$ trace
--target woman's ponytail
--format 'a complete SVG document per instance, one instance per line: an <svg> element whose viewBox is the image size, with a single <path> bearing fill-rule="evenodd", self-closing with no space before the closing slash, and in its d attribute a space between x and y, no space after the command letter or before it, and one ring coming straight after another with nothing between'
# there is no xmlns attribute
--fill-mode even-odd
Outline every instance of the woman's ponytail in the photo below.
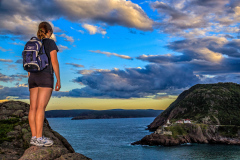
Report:
<svg viewBox="0 0 240 160"><path fill-rule="evenodd" d="M45 33L42 29L39 29L37 33L38 40L39 38L40 40L44 38L45 38L46 34Z"/></svg>
<svg viewBox="0 0 240 160"><path fill-rule="evenodd" d="M54 33L53 32L53 30L51 25L47 22L41 22L38 27L38 29L37 36L39 40L40 38L40 40L44 38L45 38L47 32L50 30L50 32Z"/></svg>

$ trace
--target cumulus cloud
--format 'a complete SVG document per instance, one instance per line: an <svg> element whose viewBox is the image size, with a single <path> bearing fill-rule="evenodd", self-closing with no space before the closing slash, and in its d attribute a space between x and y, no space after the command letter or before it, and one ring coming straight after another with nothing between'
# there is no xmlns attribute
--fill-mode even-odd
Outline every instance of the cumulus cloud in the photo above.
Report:
<svg viewBox="0 0 240 160"><path fill-rule="evenodd" d="M221 31L224 32L228 32L234 28L236 32L240 30L234 26L240 21L240 2L232 0L190 0L192 1L184 0L177 0L179 1L171 0L163 0L159 1L151 2L150 5L153 10L159 12L160 20L155 23L155 27L160 28L161 31L174 35L186 37L202 36L209 35L208 33L213 32L217 32Z"/></svg>
<svg viewBox="0 0 240 160"><path fill-rule="evenodd" d="M138 98L151 97L155 99L172 98L195 84L204 83L231 82L239 83L240 77L238 73L229 73L227 70L226 74L222 74L222 69L227 67L219 65L219 72L217 68L212 68L210 63L207 67L204 63L198 62L200 63L190 64L156 64L154 63L147 65L143 68L139 67L131 68L126 68L124 71L117 68L111 70L107 69L79 70L79 74L83 75L73 79L73 82L78 83L84 87L80 88L76 88L66 92L53 92L52 95L59 98L64 96L69 97L108 98L121 98L125 99L132 98ZM18 84L14 87L6 87L0 86L0 99L4 99L13 97L22 99L23 98L29 98L29 92L26 84ZM239 71L240 67L239 62L235 61L236 64L229 69ZM212 75L208 75L209 71L218 73L220 74ZM225 64L229 63L233 64L233 62L226 62ZM206 70L206 73L200 73ZM202 71L197 73L197 70ZM166 93L163 95L160 93ZM10 76L5 78L12 77Z"/></svg>
<svg viewBox="0 0 240 160"><path fill-rule="evenodd" d="M74 42L74 40L72 36L69 36L64 33L60 35L57 36L62 37L66 38L63 40L68 41L72 43Z"/></svg>
<svg viewBox="0 0 240 160"><path fill-rule="evenodd" d="M116 53L114 53L103 51L98 50L94 51L92 50L88 50L91 52L104 54L108 56L109 57L112 55L119 57L123 59L128 59L132 60L134 59L129 56L125 55L120 55Z"/></svg>
<svg viewBox="0 0 240 160"><path fill-rule="evenodd" d="M133 68L126 68L126 71L117 69L109 70L95 70L91 72L83 74L84 75L73 80L75 82L87 86L81 89L76 89L69 91L69 95L79 97L85 96L94 97L101 97L120 98L143 97L147 96L152 95L170 88L175 89L183 88L198 83L199 79L193 74L192 70L183 66L167 65L149 64L143 68L139 67Z"/></svg>
<svg viewBox="0 0 240 160"><path fill-rule="evenodd" d="M220 63L224 59L223 55L234 56L236 57L239 56L239 52L237 49L238 46L240 41L231 41L233 42L228 41L225 37L207 36L208 37L201 38L197 38L187 39L170 42L166 46L167 48L172 50L176 52L182 53L182 55L164 54L166 55L142 55L135 58L146 61L158 63L179 62L186 62L194 60L203 60L208 61L211 63ZM229 52L230 50L233 51L234 49L234 52Z"/></svg>
<svg viewBox="0 0 240 160"><path fill-rule="evenodd" d="M145 55L145 54L135 57L140 60L151 62L159 64L181 64L186 66L192 69L194 73L203 74L207 74L211 75L233 73L239 72L240 68L240 52L239 48L240 46L240 42L238 39L232 40L228 40L224 37L209 36L209 37L200 38L186 39L170 42L166 46L167 48L172 50L183 54L179 55L172 54L156 55Z"/></svg>
<svg viewBox="0 0 240 160"><path fill-rule="evenodd" d="M58 45L59 52L63 52L64 50L68 50L70 48L66 47L68 46Z"/></svg>
<svg viewBox="0 0 240 160"><path fill-rule="evenodd" d="M240 62L234 58L224 58L222 64L216 63L216 64L203 60L192 60L187 63L179 64L170 63L166 64L162 64L152 63L145 66L145 68L138 67L134 68L126 68L126 70L122 70L115 68L111 70L107 69L79 70L78 74L82 74L82 76L75 78L73 81L85 87L80 89L76 89L70 90L68 96L75 97L85 97L108 98L137 98L153 96L153 98L164 98L160 96L159 97L158 93L165 93L165 99L171 95L177 96L185 90L194 85L200 83L204 84L208 83L227 82L232 82L239 83L240 79L239 73L240 67Z"/></svg>
<svg viewBox="0 0 240 160"><path fill-rule="evenodd" d="M153 20L150 19L142 9L140 6L130 1L122 0L95 0L90 3L84 0L78 1L66 1L56 0L48 2L46 6L46 1L33 1L17 0L12 3L13 1L3 0L1 4L0 17L1 24L0 25L0 34L11 34L16 36L20 35L26 38L31 36L36 35L38 24L42 21L51 21L63 17L68 20L74 22L82 23L91 22L102 22L106 23L110 25L119 25L131 28L134 28L146 31L152 30ZM60 28L54 28L55 32ZM33 8L29 6L35 6Z"/></svg>
<svg viewBox="0 0 240 160"><path fill-rule="evenodd" d="M82 23L82 27L86 29L86 31L87 29L89 33L92 34L101 33L99 34L105 35L107 33L106 30L105 30L100 27L88 24L84 23L83 25Z"/></svg>
<svg viewBox="0 0 240 160"><path fill-rule="evenodd" d="M131 28L136 28L142 30L152 30L153 21L147 16L140 6L130 1L122 0L95 0L90 3L86 2L88 1L82 1L80 4L79 1L58 1L58 8L55 8L59 11L60 9L64 11L65 11L66 15L65 15L67 19L69 19L73 21L80 20L84 20L86 21L88 19L92 21L101 21L106 23L110 25L114 25L116 24L124 26Z"/></svg>
<svg viewBox="0 0 240 160"><path fill-rule="evenodd" d="M240 57L240 53L239 49L240 45L240 40L233 40L229 41L224 37L218 37L212 36L210 37L198 38L192 39L188 39L177 41L172 42L167 45L168 48L173 50L179 52L183 53L184 55L191 56L193 60L194 59L200 59L207 60L211 62L217 62L222 60L223 56L221 55L226 55L230 57Z"/></svg>

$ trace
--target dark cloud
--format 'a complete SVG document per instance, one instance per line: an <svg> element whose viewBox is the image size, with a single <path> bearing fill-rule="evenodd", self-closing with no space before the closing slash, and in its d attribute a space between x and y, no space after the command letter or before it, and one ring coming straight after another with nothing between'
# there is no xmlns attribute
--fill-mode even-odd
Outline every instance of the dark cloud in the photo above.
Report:
<svg viewBox="0 0 240 160"><path fill-rule="evenodd" d="M16 84L19 86L11 87L5 87L0 85L0 100L6 99L10 98L10 99L14 98L15 99L29 99L30 94L28 86L25 85L27 84L22 85ZM52 93L52 97L57 97L68 96L69 94L68 92L54 91Z"/></svg>
<svg viewBox="0 0 240 160"><path fill-rule="evenodd" d="M12 96L16 98L17 99L28 99L29 97L29 91L27 87L2 87L4 88L0 89L0 100L7 99L8 97L12 97Z"/></svg>
<svg viewBox="0 0 240 160"><path fill-rule="evenodd" d="M238 58L223 58L223 60L219 63L210 63L206 61L196 60L192 61L187 64L185 64L186 66L191 67L195 74L203 74L212 75L225 74L229 74L238 73L240 69L240 59Z"/></svg>
<svg viewBox="0 0 240 160"><path fill-rule="evenodd" d="M228 34L224 35L225 38L233 39L234 37Z"/></svg>
<svg viewBox="0 0 240 160"><path fill-rule="evenodd" d="M8 76L1 73L0 74L0 81L7 82L17 81L21 81L23 77L24 78L27 78L27 75L18 74L14 75L12 75Z"/></svg>
<svg viewBox="0 0 240 160"><path fill-rule="evenodd" d="M217 51L223 54L227 55L231 57L236 57L240 58L240 41L239 39L237 40L233 40L227 43L223 46L220 48L213 48L213 50Z"/></svg>
<svg viewBox="0 0 240 160"><path fill-rule="evenodd" d="M126 71L117 69L111 70L100 70L89 73L75 79L73 81L83 85L86 85L87 87L80 89L75 89L69 92L71 96L75 95L76 97L80 97L84 96L89 97L96 97L125 98L138 97L138 98L156 94L157 93L165 90L171 88L177 89L191 86L192 85L198 83L199 79L194 75L191 69L184 66L166 65L150 64L145 66L145 68L127 68Z"/></svg>
<svg viewBox="0 0 240 160"><path fill-rule="evenodd" d="M156 63L160 63L179 62L191 61L193 59L189 56L185 55L175 55L177 56L170 54L166 54L168 55L143 55L136 57L136 59L143 60L143 61L147 61Z"/></svg>
<svg viewBox="0 0 240 160"><path fill-rule="evenodd" d="M145 68L126 68L126 70L121 70L117 69L111 70L94 70L91 72L86 72L80 77L75 78L73 81L85 86L82 88L78 88L65 92L58 92L54 91L52 95L54 97L76 97L99 98L119 98L123 99L134 98L141 98L153 96L153 99L165 98L169 98L173 95L177 96L185 90L194 85L199 84L223 82L231 82L240 83L240 77L238 73L240 64L234 59L226 59L225 64L229 63L230 64L236 63L236 65L229 66L219 65L219 68L211 67L211 63L207 66L201 61L182 64L150 64L145 66ZM0 99L5 99L12 96L21 99L29 98L29 93L27 85L20 85L16 83L19 86L13 87L6 87L0 86ZM229 70L235 70L236 73L229 74L227 67L230 67ZM166 93L163 97L158 93ZM207 73L216 73L214 76ZM226 73L223 73L225 67ZM14 77L8 76L12 79Z"/></svg>
<svg viewBox="0 0 240 160"><path fill-rule="evenodd" d="M202 75L198 77L202 80L201 81L200 83L204 84L208 83L207 84L213 83L224 82L231 82L239 84L240 82L240 78L239 74L224 74L220 75L216 75L211 77L212 76L206 75ZM209 78L210 77L212 78Z"/></svg>
<svg viewBox="0 0 240 160"><path fill-rule="evenodd" d="M0 81L7 82L11 82L15 79L12 77L10 77L1 73L0 74Z"/></svg>

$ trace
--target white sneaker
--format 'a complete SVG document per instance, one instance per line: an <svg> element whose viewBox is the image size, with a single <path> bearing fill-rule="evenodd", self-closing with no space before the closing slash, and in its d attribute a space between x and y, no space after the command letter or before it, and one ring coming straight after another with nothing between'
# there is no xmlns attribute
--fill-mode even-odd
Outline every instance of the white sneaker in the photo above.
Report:
<svg viewBox="0 0 240 160"><path fill-rule="evenodd" d="M49 139L42 139L40 140L36 139L35 145L38 146L42 147L45 146L49 146L53 145L53 141Z"/></svg>
<svg viewBox="0 0 240 160"><path fill-rule="evenodd" d="M35 145L36 143L37 138L31 138L30 143L30 144Z"/></svg>

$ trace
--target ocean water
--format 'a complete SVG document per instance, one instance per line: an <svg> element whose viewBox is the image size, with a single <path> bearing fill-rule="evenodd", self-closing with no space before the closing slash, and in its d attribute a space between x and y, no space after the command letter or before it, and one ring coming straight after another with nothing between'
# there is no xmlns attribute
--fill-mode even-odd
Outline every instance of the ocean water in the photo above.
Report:
<svg viewBox="0 0 240 160"><path fill-rule="evenodd" d="M106 119L71 120L71 118L47 118L52 129L59 133L68 140L76 152L80 153L95 160L188 160L192 159L207 160L221 160L240 159L240 146L234 145L221 145L199 144L177 146L168 147L160 146L152 146L132 145L129 143L139 140L145 136L153 132L144 129L156 118L154 117L149 117L147 118L128 118Z"/></svg>

